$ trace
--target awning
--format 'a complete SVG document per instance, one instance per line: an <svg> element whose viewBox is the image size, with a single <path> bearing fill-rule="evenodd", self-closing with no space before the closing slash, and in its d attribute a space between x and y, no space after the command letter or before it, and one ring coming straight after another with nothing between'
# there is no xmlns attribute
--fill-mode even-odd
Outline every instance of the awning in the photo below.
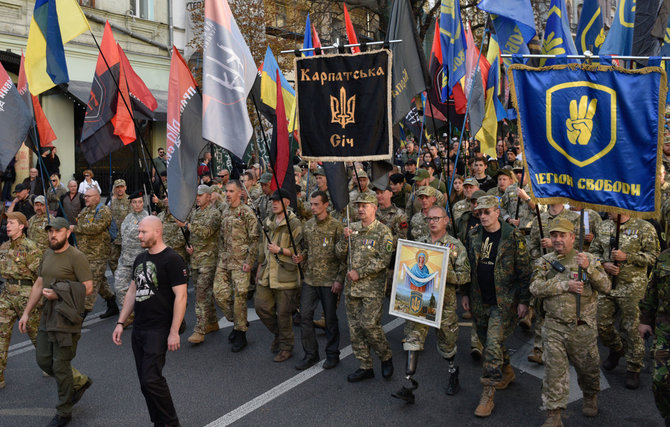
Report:
<svg viewBox="0 0 670 427"><path fill-rule="evenodd" d="M70 80L66 85L60 85L60 87L74 98L74 100L83 106L87 105L89 99L91 83L89 82ZM168 92L166 91L152 89L151 92L155 98L158 105L154 113L154 121L167 121L167 100Z"/></svg>

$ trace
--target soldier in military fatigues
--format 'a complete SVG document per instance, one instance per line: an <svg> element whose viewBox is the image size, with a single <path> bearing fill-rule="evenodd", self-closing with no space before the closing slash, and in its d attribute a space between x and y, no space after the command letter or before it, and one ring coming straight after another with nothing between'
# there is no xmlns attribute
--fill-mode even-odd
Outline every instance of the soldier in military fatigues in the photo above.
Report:
<svg viewBox="0 0 670 427"><path fill-rule="evenodd" d="M226 195L227 205L221 216L221 224L219 232L218 247L219 259L216 269L213 287L213 293L216 301L227 319L235 324L228 340L232 343L232 352L240 352L247 344L246 338L247 324L247 295L250 283L250 272L257 257L258 239L258 225L256 216L251 208L241 202L242 184L235 180L230 180L226 187Z"/></svg>
<svg viewBox="0 0 670 427"><path fill-rule="evenodd" d="M395 260L395 254L398 239L407 239L408 228L408 222L405 211L392 204L391 199L393 194L389 185L385 185L381 187L373 185L374 190L378 201L378 208L376 214L376 219L391 229L393 237L393 246L394 252L391 257L390 263L387 270L386 290L386 294L390 295L390 290L392 282Z"/></svg>
<svg viewBox="0 0 670 427"><path fill-rule="evenodd" d="M76 233L78 248L88 259L93 277L93 292L86 296L86 313L92 310L98 294L104 298L107 304L107 310L103 315L107 317L118 314L119 310L117 305L115 296L110 289L105 273L109 257L110 237L108 230L112 219L110 207L100 205L100 193L94 188L90 188L84 195L86 205L79 214L76 225L70 226L70 231Z"/></svg>
<svg viewBox="0 0 670 427"><path fill-rule="evenodd" d="M457 224L462 215L466 212L469 212L471 209L470 204L470 200L474 192L479 191L479 184L477 180L473 177L465 178L463 185L464 199L458 201L452 206L452 210L454 217L452 223Z"/></svg>
<svg viewBox="0 0 670 427"><path fill-rule="evenodd" d="M361 194L353 201L358 207L358 214L361 220L344 229L344 238L336 246L336 253L343 260L349 254L348 269L344 291L353 352L360 363L360 368L348 376L348 382L355 382L374 377L373 365L370 348L374 350L382 362L382 376L388 379L393 373L393 368L391 348L382 329L381 322L382 308L384 297L385 272L393 250L393 240L391 231L374 217L378 204L376 197L368 194Z"/></svg>
<svg viewBox="0 0 670 427"><path fill-rule="evenodd" d="M493 400L496 389L504 389L516 378L504 342L514 329L517 319L525 314L530 297L528 286L531 274L531 266L525 239L517 229L499 220L499 205L496 196L483 196L478 199L476 209L480 211L481 224L473 229L469 234L466 246L471 267L471 284L465 286L462 302L464 310L471 309L478 336L485 348L484 355L483 374L480 380L484 387L480 401L475 411L475 416L486 417L490 415L494 405Z"/></svg>
<svg viewBox="0 0 670 427"><path fill-rule="evenodd" d="M192 210L186 223L176 223L181 226L185 226L190 232L190 239L191 247L187 247L187 251L191 256L191 266L195 283L196 297L195 311L196 315L196 322L193 333L188 339L189 343L196 344L204 342L205 334L219 330L213 293L213 284L216 267L218 251L217 246L221 217L221 213L211 202L211 188L206 185L198 185L196 200L197 209Z"/></svg>
<svg viewBox="0 0 670 427"><path fill-rule="evenodd" d="M136 257L144 251L139 240L139 222L149 214L144 208L143 193L138 191L129 196L131 211L124 219L120 227L118 240L120 237L121 243L121 253L118 262L118 266L114 276L115 289L118 300L122 306L131 281L133 273L132 268Z"/></svg>
<svg viewBox="0 0 670 427"><path fill-rule="evenodd" d="M37 246L42 255L48 247L48 235L45 229L46 226L54 217L48 213L46 203L44 196L37 196L34 201L34 205L35 215L28 220L28 236Z"/></svg>
<svg viewBox="0 0 670 427"><path fill-rule="evenodd" d="M188 261L188 256L186 252L186 242L181 228L177 223L176 218L170 213L167 202L167 197L164 201L165 208L158 214L158 218L163 222L163 239L165 244L173 249L186 261Z"/></svg>
<svg viewBox="0 0 670 427"><path fill-rule="evenodd" d="M274 176L270 173L267 172L262 174L259 180L260 185L263 193L258 199L256 203L257 212L259 213L261 221L268 217L272 214L272 204L270 200L270 196L272 195L271 184L273 177Z"/></svg>
<svg viewBox="0 0 670 427"><path fill-rule="evenodd" d="M375 195L374 191L368 187L369 182L369 178L366 172L361 169L357 170L358 181L359 185L354 184L354 189L350 192L349 197L350 203L347 207L349 211L349 217L351 222L359 221L357 209L353 201L358 199L358 195L362 192L373 196Z"/></svg>
<svg viewBox="0 0 670 427"><path fill-rule="evenodd" d="M415 240L425 240L429 235L428 223L427 223L426 218L430 209L435 205L437 198L437 190L430 186L424 186L416 190L416 195L421 204L421 210L413 215L410 221L409 230L410 237Z"/></svg>
<svg viewBox="0 0 670 427"><path fill-rule="evenodd" d="M9 240L0 245L0 274L5 280L5 285L0 295L0 389L5 387L4 373L7 362L8 351L14 323L16 319L21 317L28 301L33 283L36 278L41 259L41 252L35 243L25 237L24 232L28 224L24 214L17 212L7 213L7 232ZM31 341L35 346L42 304L40 303L31 311L27 325L28 333Z"/></svg>
<svg viewBox="0 0 670 427"><path fill-rule="evenodd" d="M599 295L598 300L598 332L603 342L611 351L602 366L607 370L613 370L624 353L627 363L626 388L633 389L639 388L639 372L643 364L644 350L644 343L638 333L639 317L639 302L644 296L647 283L647 268L654 265L660 251L659 242L654 227L646 221L620 214L621 221L619 249L614 251L612 247L616 232L616 223L612 220L603 221L589 250L601 259L606 272L610 275L613 286L609 295ZM620 333L616 332L615 325L617 314L620 318Z"/></svg>
<svg viewBox="0 0 670 427"><path fill-rule="evenodd" d="M670 249L662 252L658 258L644 298L640 301L640 321L639 332L642 337L653 333L655 337L654 356L654 368L652 376L652 389L657 407L667 426L670 426Z"/></svg>
<svg viewBox="0 0 670 427"><path fill-rule="evenodd" d="M449 219L444 208L434 207L429 210L429 221L430 233L429 237L421 242L441 246L449 247L448 275L444 279L444 299L440 327L437 331L437 349L439 354L448 361L450 376L446 391L447 395L455 395L460 389L458 377L459 373L458 367L454 366L454 359L457 351L458 325L456 293L456 287L470 282L470 266L464 245L460 241L446 233ZM423 350L429 326L407 320L404 329L403 349L407 352L406 374L410 384L392 395L411 403L415 402L413 392L417 385L412 377L416 369L418 355L416 352Z"/></svg>
<svg viewBox="0 0 670 427"><path fill-rule="evenodd" d="M569 219L562 217L553 220L548 227L554 251L535 261L534 270L530 291L540 300L546 317L542 329L545 366L542 394L543 405L548 412L547 426L562 426L561 414L567 406L570 387L569 382L569 364L574 365L578 376L578 383L584 395L583 414L590 417L597 416L597 394L600 390L599 377L600 376L596 318L598 292L608 293L611 285L603 267L593 254L582 252L578 253L574 247L575 239L575 226ZM577 297L582 301L580 311L577 315ZM559 263L565 268L562 272L555 263ZM578 273L580 267L583 275L581 281Z"/></svg>
<svg viewBox="0 0 670 427"><path fill-rule="evenodd" d="M121 242L120 229L125 217L131 211L130 202L126 193L126 182L122 179L118 179L114 181L113 190L113 195L109 204L112 216L112 223L110 226L110 233L112 240L110 248L109 265L113 275L115 274L121 252Z"/></svg>

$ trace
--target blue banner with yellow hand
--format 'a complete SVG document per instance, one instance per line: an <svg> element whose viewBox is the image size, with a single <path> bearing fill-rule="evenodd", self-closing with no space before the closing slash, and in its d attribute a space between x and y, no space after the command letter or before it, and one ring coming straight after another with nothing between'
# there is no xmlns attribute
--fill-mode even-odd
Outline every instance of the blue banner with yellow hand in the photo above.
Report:
<svg viewBox="0 0 670 427"><path fill-rule="evenodd" d="M667 85L665 72L659 67L649 67L637 70L591 65L574 64L535 68L515 63L509 70L512 92L519 119L524 160L530 180L532 197L542 203L568 203L601 211L630 214L642 218L654 217L660 206L660 185L657 175L661 161L662 131Z"/></svg>

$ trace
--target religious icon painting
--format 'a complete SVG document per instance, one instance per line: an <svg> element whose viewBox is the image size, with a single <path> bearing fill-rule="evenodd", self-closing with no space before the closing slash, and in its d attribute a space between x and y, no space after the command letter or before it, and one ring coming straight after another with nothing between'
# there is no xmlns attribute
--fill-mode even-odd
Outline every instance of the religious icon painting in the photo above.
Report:
<svg viewBox="0 0 670 427"><path fill-rule="evenodd" d="M448 268L449 248L440 246L399 239L397 248L389 314L437 328L440 327L441 316Z"/></svg>

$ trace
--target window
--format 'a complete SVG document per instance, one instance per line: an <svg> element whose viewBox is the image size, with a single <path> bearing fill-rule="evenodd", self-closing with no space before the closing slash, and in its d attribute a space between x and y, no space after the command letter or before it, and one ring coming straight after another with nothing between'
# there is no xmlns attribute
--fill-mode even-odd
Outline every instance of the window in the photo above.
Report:
<svg viewBox="0 0 670 427"><path fill-rule="evenodd" d="M95 8L95 0L78 0L80 6L90 7L91 8Z"/></svg>
<svg viewBox="0 0 670 427"><path fill-rule="evenodd" d="M129 11L131 15L139 18L149 20L153 20L153 14L154 10L153 5L153 0L130 0Z"/></svg>

